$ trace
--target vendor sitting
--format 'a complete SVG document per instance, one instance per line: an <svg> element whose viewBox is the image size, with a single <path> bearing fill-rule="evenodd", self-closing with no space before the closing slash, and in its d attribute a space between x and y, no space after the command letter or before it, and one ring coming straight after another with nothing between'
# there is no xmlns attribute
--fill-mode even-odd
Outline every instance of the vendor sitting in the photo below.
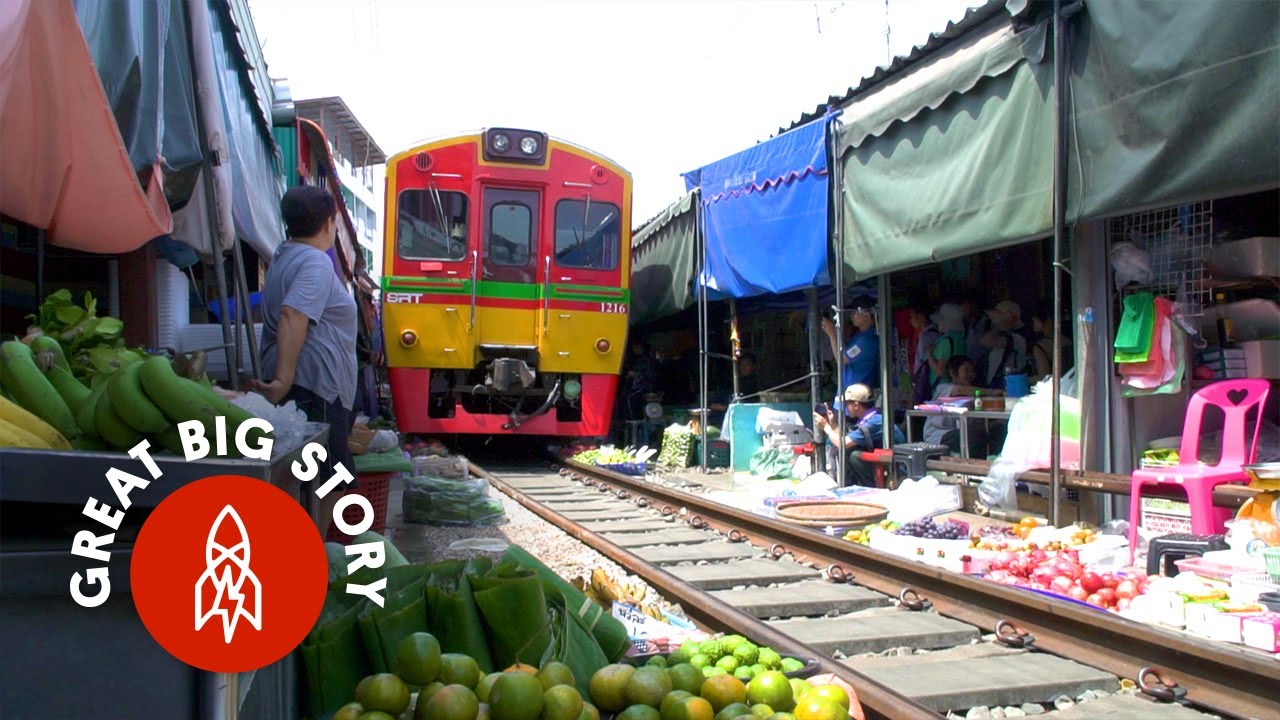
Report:
<svg viewBox="0 0 1280 720"><path fill-rule="evenodd" d="M854 384L845 389L843 409L854 425L843 440L839 435L838 419L832 411L825 415L814 413L815 431L825 437L829 445L828 459L830 467L834 467L837 456L833 448L842 448L849 454L846 469L846 485L873 486L875 481L875 463L864 461L860 454L883 446L884 420L882 412L875 405L875 393L865 384ZM899 428L891 425L895 443L904 442L905 438Z"/></svg>
<svg viewBox="0 0 1280 720"><path fill-rule="evenodd" d="M985 395L1000 396L1004 394L1003 390L983 388L977 384L977 372L974 362L966 355L954 355L947 361L947 376L936 388L932 399L936 401L951 398L975 396L979 391ZM960 447L959 430L959 420L953 417L935 417L927 418L923 431L924 441L931 444L948 446L954 452L959 452ZM977 448L985 445L985 437L980 428L975 427L970 434L970 454L974 453Z"/></svg>

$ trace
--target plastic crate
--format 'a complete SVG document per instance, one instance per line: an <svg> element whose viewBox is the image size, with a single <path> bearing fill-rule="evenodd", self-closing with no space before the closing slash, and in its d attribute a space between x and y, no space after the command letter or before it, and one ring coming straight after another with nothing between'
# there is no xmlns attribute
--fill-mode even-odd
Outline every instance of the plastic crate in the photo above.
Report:
<svg viewBox="0 0 1280 720"><path fill-rule="evenodd" d="M1273 583L1280 583L1280 547L1268 547L1262 552L1265 563L1267 573Z"/></svg>
<svg viewBox="0 0 1280 720"><path fill-rule="evenodd" d="M391 482L397 473L362 473L358 477L359 487L347 492L363 496L369 500L374 512L373 523L370 530L381 533L386 529L389 494ZM336 524L331 523L326 540L343 544L349 544L352 538L337 528ZM343 519L348 523L354 524L360 520L360 509L355 506L344 509Z"/></svg>
<svg viewBox="0 0 1280 720"><path fill-rule="evenodd" d="M731 449L730 442L723 440L712 440L708 439L707 444L708 449L707 456L707 468L726 468L730 465ZM701 465L703 456L701 444L697 443L698 447L696 464Z"/></svg>

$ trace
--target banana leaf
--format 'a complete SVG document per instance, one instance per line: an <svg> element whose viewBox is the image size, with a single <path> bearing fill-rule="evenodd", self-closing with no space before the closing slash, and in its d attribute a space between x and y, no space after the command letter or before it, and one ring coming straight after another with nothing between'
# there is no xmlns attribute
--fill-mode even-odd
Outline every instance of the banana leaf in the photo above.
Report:
<svg viewBox="0 0 1280 720"><path fill-rule="evenodd" d="M443 652L467 654L473 658L484 673L492 672L494 667L484 633L483 622L475 602L467 575L468 565L459 560L450 560L432 565L426 584L427 618L427 629L439 640ZM481 574L488 569L483 567Z"/></svg>
<svg viewBox="0 0 1280 720"><path fill-rule="evenodd" d="M512 561L498 565L485 576L469 575L473 596L483 618L492 656L498 667L507 667L518 662L538 667L551 642L551 631L542 581L533 571L521 567Z"/></svg>
<svg viewBox="0 0 1280 720"><path fill-rule="evenodd" d="M358 624L358 618L364 603L351 603L336 597L332 603L327 599L320 621L300 647L305 670L307 711L310 717L327 716L350 701L360 680L372 673L372 666L366 654Z"/></svg>
<svg viewBox="0 0 1280 720"><path fill-rule="evenodd" d="M610 662L581 616L569 610L570 605L564 594L552 583L543 581L551 630L551 641L538 666L554 660L562 662L572 670L577 688L584 697L589 697L589 682L595 672Z"/></svg>
<svg viewBox="0 0 1280 720"><path fill-rule="evenodd" d="M581 620L584 627L588 629L610 662L619 661L631 647L626 628L602 608L587 598L583 593L520 547L512 544L502 557L501 561L513 561L525 568L533 571L543 580L550 583L562 593L567 609Z"/></svg>
<svg viewBox="0 0 1280 720"><path fill-rule="evenodd" d="M359 615L359 626L367 655L371 662L375 672L395 672L394 661L396 650L401 640L414 632L427 632L426 598L425 594L428 571L427 566L408 566L404 572L392 571L389 575L384 605L380 607L370 602Z"/></svg>

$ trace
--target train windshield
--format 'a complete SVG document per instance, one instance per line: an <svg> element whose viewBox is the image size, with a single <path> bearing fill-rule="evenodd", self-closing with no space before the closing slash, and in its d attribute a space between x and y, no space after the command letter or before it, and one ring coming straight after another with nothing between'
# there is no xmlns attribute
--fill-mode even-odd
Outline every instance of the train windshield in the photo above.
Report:
<svg viewBox="0 0 1280 720"><path fill-rule="evenodd" d="M588 200L563 200L556 204L555 223L555 255L558 264L565 267L599 270L613 270L618 267L621 238L621 215L616 205Z"/></svg>
<svg viewBox="0 0 1280 720"><path fill-rule="evenodd" d="M441 191L433 189L406 189L399 194L396 236L397 253L401 258L415 260L437 260L458 261L466 258L468 246L467 220L468 216L468 198L463 192Z"/></svg>

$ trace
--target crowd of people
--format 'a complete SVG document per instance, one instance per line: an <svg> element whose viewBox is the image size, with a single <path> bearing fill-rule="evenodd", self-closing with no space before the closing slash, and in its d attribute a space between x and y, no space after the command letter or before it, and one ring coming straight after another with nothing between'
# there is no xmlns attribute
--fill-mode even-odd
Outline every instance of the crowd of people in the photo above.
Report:
<svg viewBox="0 0 1280 720"><path fill-rule="evenodd" d="M814 438L825 445L827 467L833 467L842 451L847 453L846 482L865 485L874 481L874 465L863 461L861 453L884 446L885 432L891 432L895 443L905 441L905 418L900 411L908 407L979 395L1001 397L1005 392L1008 379L1016 376L1024 388L1051 374L1054 333L1059 331L1053 314L1046 305L1024 315L1020 304L1006 299L984 309L982 303L970 298L933 305L913 303L908 310L910 327L909 388L898 388L894 394L905 402L898 408L885 407L881 394L881 329L877 327L877 301L863 294L848 301L846 321L838 324L830 317L822 318L821 329L831 354L826 367L832 371L837 356L843 364L838 380L831 371L824 397L833 398L813 409ZM670 378L662 357L641 339L636 339L624 367L619 396L619 414L633 420L642 419L644 406L652 400L672 401L662 393ZM746 351L737 358L738 381L736 398L727 373L716 373L723 381L714 383L708 400L709 422L714 425L731 402L760 402L756 357ZM935 416L924 423L923 440L961 450L957 419ZM992 423L990 436L978 427L970 435L970 453L980 457L998 446L1003 430L999 422ZM1070 339L1063 335L1063 372L1071 367ZM696 394L696 375L689 375L690 390ZM845 436L840 438L840 414L844 415Z"/></svg>

